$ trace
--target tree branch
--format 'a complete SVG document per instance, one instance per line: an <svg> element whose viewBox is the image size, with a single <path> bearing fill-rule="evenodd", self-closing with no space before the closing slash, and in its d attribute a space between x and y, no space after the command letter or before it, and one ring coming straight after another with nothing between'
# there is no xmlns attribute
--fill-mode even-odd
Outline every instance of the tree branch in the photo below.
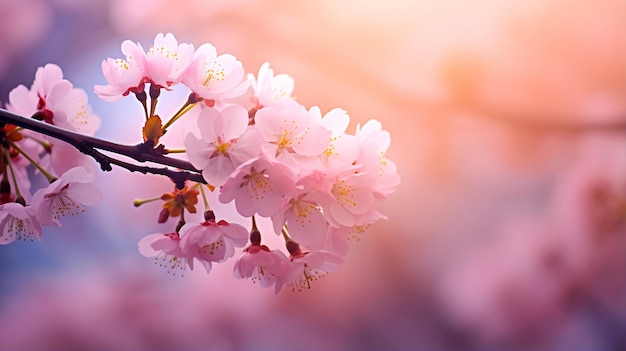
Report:
<svg viewBox="0 0 626 351"><path fill-rule="evenodd" d="M50 124L15 114L4 109L0 109L0 122L11 124L49 136L66 142L73 146L81 152L92 157L100 164L100 168L104 171L111 171L111 163L133 172L148 173L167 176L173 180L179 188L183 188L185 180L192 180L197 182L206 183L200 172L187 161L164 156L162 147L152 148L145 144L139 144L134 146L118 144L94 137L84 135L60 128ZM183 170L178 171L167 168L158 168L134 165L103 154L97 150L102 150L125 156L140 162L151 162L166 166L174 167Z"/></svg>

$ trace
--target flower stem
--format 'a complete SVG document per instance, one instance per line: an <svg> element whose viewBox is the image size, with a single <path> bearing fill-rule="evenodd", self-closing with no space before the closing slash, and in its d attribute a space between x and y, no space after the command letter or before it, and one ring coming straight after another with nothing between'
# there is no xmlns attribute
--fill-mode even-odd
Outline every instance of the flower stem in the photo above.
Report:
<svg viewBox="0 0 626 351"><path fill-rule="evenodd" d="M24 138L27 138L32 140L36 142L42 146L47 153L50 153L51 151L51 143L48 142L34 137L30 135L24 135ZM19 128L22 129L24 128Z"/></svg>
<svg viewBox="0 0 626 351"><path fill-rule="evenodd" d="M187 151L184 149L164 149L163 152L164 154L179 153L184 153Z"/></svg>
<svg viewBox="0 0 626 351"><path fill-rule="evenodd" d="M170 126L177 120L194 107L196 103L200 101L200 99L193 93L191 93L188 98L187 100L181 107L162 127L162 130L164 134L166 130L169 126Z"/></svg>
<svg viewBox="0 0 626 351"><path fill-rule="evenodd" d="M176 226L175 232L179 234L179 233L181 229L186 223L184 217L184 209L183 211L182 209L180 218Z"/></svg>
<svg viewBox="0 0 626 351"><path fill-rule="evenodd" d="M25 152L16 144L12 142L9 142L9 145L12 147L17 151L23 156L32 164L45 176L49 183L50 183L54 182L57 178L48 172L37 162L32 158ZM10 161L9 164L10 166Z"/></svg>
<svg viewBox="0 0 626 351"><path fill-rule="evenodd" d="M166 129L170 126L177 120L190 110L194 105L188 104L190 103L185 103L176 113L173 117L164 124L162 128L163 133L165 133Z"/></svg>
<svg viewBox="0 0 626 351"><path fill-rule="evenodd" d="M257 225L256 223L255 216L253 215L251 216L252 220L252 230L256 230L258 231Z"/></svg>
<svg viewBox="0 0 626 351"><path fill-rule="evenodd" d="M284 225L281 232L286 242L287 242L291 241L291 237L289 235L287 231L287 229L286 225Z"/></svg>
<svg viewBox="0 0 626 351"><path fill-rule="evenodd" d="M151 84L150 89L150 91L149 89L151 102L150 107L150 115L148 116L154 116L159 95L160 95L160 88L152 86Z"/></svg>
<svg viewBox="0 0 626 351"><path fill-rule="evenodd" d="M15 191L16 198L21 198L22 196L20 192L15 173L13 166L10 160L10 155L8 149L5 149L5 153L4 156L7 164L11 173L11 176Z"/></svg>
<svg viewBox="0 0 626 351"><path fill-rule="evenodd" d="M205 209L205 211L207 211L211 209L209 205L208 198L207 200L206 194L204 188L205 187L201 185L199 186L203 201Z"/></svg>
<svg viewBox="0 0 626 351"><path fill-rule="evenodd" d="M148 199L136 199L133 201L133 205L136 207L138 207L146 203L153 202L161 199L160 195L159 197L152 198Z"/></svg>
<svg viewBox="0 0 626 351"><path fill-rule="evenodd" d="M144 113L146 120L149 118L147 107L147 96L145 90L134 94L136 95L137 100L141 103L143 107Z"/></svg>

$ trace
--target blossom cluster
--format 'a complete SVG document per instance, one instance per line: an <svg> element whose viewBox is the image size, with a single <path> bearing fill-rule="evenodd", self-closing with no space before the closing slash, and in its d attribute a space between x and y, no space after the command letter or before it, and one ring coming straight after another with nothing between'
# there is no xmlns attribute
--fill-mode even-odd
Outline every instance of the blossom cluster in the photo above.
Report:
<svg viewBox="0 0 626 351"><path fill-rule="evenodd" d="M359 233L384 216L375 209L375 204L393 192L399 182L395 164L385 156L391 138L378 121L372 120L358 127L355 134L346 133L350 120L346 111L336 108L324 114L318 106L307 108L292 98L294 80L286 74L274 74L268 63L263 64L256 75L249 74L246 79L241 62L229 54L218 55L214 45L202 44L196 51L191 44L177 42L174 36L159 34L146 52L140 44L127 40L120 45L124 58L103 60L102 69L108 85L95 86L96 93L105 100L114 101L134 92L146 112L146 131L160 125L163 132L183 114L194 108L198 114L197 131L186 134L183 141L187 158L201 173L211 190L219 192L219 203L210 204L214 207L233 202L239 214L254 221L250 233L239 224L216 219L205 197L205 219L199 223L186 223L183 217L185 211L194 213L200 192L194 184L162 196L164 203L159 219L163 223L170 217L181 217L174 231L149 235L139 242L140 253L154 257L174 274L194 266L196 260L209 272L213 263L222 262L235 255L235 248L244 248L234 264L234 275L239 278L250 278L264 286L274 286L276 293L285 285L297 290L309 287L312 280L339 267L348 251L347 239ZM154 99L180 83L190 90L189 99L165 125L155 111ZM271 249L260 240L265 235L284 236L286 253L279 248ZM254 222L255 217L270 218L274 233L260 233ZM157 132L149 136L144 133L144 139L157 141L163 133ZM247 105L240 103L242 95L249 97ZM148 94L153 101L147 103Z"/></svg>
<svg viewBox="0 0 626 351"><path fill-rule="evenodd" d="M241 279L248 278L265 287L274 287L277 294L284 285L298 291L309 287L312 281L339 267L347 255L349 238L356 237L384 216L374 207L395 190L400 181L395 164L385 157L391 138L376 119L357 126L354 133L347 133L351 118L346 111L336 108L325 113L317 106L307 108L293 98L294 79L285 74L275 74L267 62L255 74L246 74L240 61L231 54L218 54L215 46L206 43L196 48L191 44L178 42L173 35L159 33L146 51L139 43L126 40L121 44L122 58L103 60L101 67L107 85L95 85L95 94L111 103L132 94L142 104L145 123L141 131L143 141L136 150L149 153L155 159L177 153L199 177L176 181L175 190L149 200L136 200L135 206L159 200L163 202L157 217L159 224L177 218L173 229L145 236L139 243L140 254L153 257L175 275L200 264L209 273L214 263L221 263L238 254L234 267L234 276ZM41 237L40 224L59 225L58 217L96 203L101 195L90 183L94 175L79 147L10 125L4 125L3 148L2 239L7 243L15 237ZM12 91L8 108L16 113L83 134L93 135L99 120L90 112L84 91L75 88L63 78L59 66L49 65L39 69L31 90L21 86ZM24 166L16 167L26 157L51 182L50 186L27 198L20 183L28 183ZM187 87L189 95L180 108L166 120L158 111L163 96L177 87ZM183 135L177 150L162 145L162 137L183 117L197 123L197 127ZM235 223L216 217L217 208L233 207L244 222ZM272 249L262 237L277 236L284 246ZM204 205L202 221L186 214L198 213L199 202ZM261 220L272 224L262 232L256 224ZM215 195L209 204L207 194L210 190ZM10 178L17 179L9 186ZM248 229L240 223L249 223Z"/></svg>
<svg viewBox="0 0 626 351"><path fill-rule="evenodd" d="M0 244L4 245L19 240L38 241L42 235L42 226L61 226L60 218L66 215L74 215L84 212L84 206L96 205L101 199L101 193L92 183L95 176L92 161L80 152L72 145L49 136L2 122L0 126L0 217ZM63 73L59 65L47 64L36 71L35 78L30 88L21 85L10 91L6 109L20 115L27 116L57 127L92 136L99 126L99 118L92 113L87 101L86 91L74 87L69 81L63 78ZM27 169L29 165L34 165L37 174L42 174L49 184L34 191Z"/></svg>

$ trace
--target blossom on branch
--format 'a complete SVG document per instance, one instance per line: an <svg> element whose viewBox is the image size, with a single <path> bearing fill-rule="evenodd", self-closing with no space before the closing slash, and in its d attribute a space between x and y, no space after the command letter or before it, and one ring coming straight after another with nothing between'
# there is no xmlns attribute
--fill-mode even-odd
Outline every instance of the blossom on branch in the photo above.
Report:
<svg viewBox="0 0 626 351"><path fill-rule="evenodd" d="M121 45L121 50L125 57L116 59L110 58L102 61L101 68L108 85L96 85L94 89L97 95L102 99L106 101L113 102L118 100L132 92L133 93L143 92L145 88L145 73L146 55L142 48L137 44L129 40L125 40Z"/></svg>
<svg viewBox="0 0 626 351"><path fill-rule="evenodd" d="M7 109L22 115L31 116L62 128L93 136L100 123L99 118L92 113L87 101L87 96L84 90L73 87L72 83L63 78L63 73L60 67L54 64L48 64L38 68L32 85L29 90L23 85L18 86L9 93L9 102Z"/></svg>
<svg viewBox="0 0 626 351"><path fill-rule="evenodd" d="M37 218L37 208L30 205L25 205L15 202L11 202L0 205L0 245L5 245L17 240L33 241L40 240L42 234L42 228Z"/></svg>
<svg viewBox="0 0 626 351"><path fill-rule="evenodd" d="M87 102L87 96L84 90L73 87L72 83L63 78L63 72L59 66L52 64L48 64L38 68L32 86L28 90L23 84L9 92L9 102L7 109L14 112L38 119L61 128L92 136L100 125L99 118L91 112L91 109ZM26 138L15 140L16 144L34 161L49 171L52 175L57 176L74 167L81 166L91 169L93 164L87 157L79 152L75 146L45 135L27 130L20 131Z"/></svg>
<svg viewBox="0 0 626 351"><path fill-rule="evenodd" d="M194 94L203 99L214 100L239 97L248 89L250 83L244 80L244 70L241 63L235 56L228 54L217 55L216 48L212 45L207 43L200 46L196 51L193 60L188 69L184 72L182 81Z"/></svg>
<svg viewBox="0 0 626 351"><path fill-rule="evenodd" d="M326 149L330 141L331 132L319 124L313 123L307 110L299 104L292 104L287 107L280 109L272 107L263 108L255 113L255 126L263 142L262 147L263 154L269 159L278 161L290 167L298 174L305 173L321 166L318 156Z"/></svg>
<svg viewBox="0 0 626 351"><path fill-rule="evenodd" d="M247 247L235 263L233 273L234 277L240 279L250 278L254 283L258 282L262 287L266 287L274 286L275 293L279 292L284 284L290 259L281 251L277 250L270 250L267 246L253 243Z"/></svg>
<svg viewBox="0 0 626 351"><path fill-rule="evenodd" d="M94 158L105 172L115 165L134 171L168 176L176 185L175 190L144 200L135 200L135 206L162 200L162 207L158 209L157 222L166 226L170 217L177 217L175 228L146 236L138 242L139 253L154 258L172 274L182 274L198 262L210 273L213 265L233 257L237 248L244 248L233 268L233 277L251 280L278 293L285 285L296 291L310 288L312 281L340 267L348 252L348 240L359 235L384 216L374 208L395 190L400 181L395 164L385 157L391 138L378 121L371 120L349 135L350 117L345 110L336 107L324 114L318 106L307 108L292 98L294 80L286 74L275 74L267 62L254 74L246 75L242 63L232 54L219 54L213 45L204 42L195 50L192 44L178 42L172 33L158 33L146 52L140 44L126 39L121 46L123 58L103 60L101 66L107 85L95 85L94 90L104 101L115 101L133 93L144 109L137 117L145 120L138 145L121 145L92 137L100 120L90 112L86 94L64 78L60 67L50 64L38 69L32 87L19 86L9 94L9 110L27 117L22 119L8 112L1 115L9 122L0 125L0 244L7 244L17 239L40 239L42 232L41 225L60 226L60 217L84 212L84 206L96 205L103 195L90 183L95 179L90 158ZM190 90L178 110L168 117L161 110L161 96L169 93L178 83ZM271 222L267 235L283 237L287 251L262 245L256 219ZM176 141L173 124L191 114L197 128ZM31 199L28 165L34 166L36 176L44 175L49 184L37 190ZM215 212L228 209L242 218L215 221ZM203 222L189 222L200 206L206 218ZM131 161L157 163L165 167L139 166ZM244 228L246 220L253 222L251 232ZM130 158L130 162L114 157L111 153Z"/></svg>
<svg viewBox="0 0 626 351"><path fill-rule="evenodd" d="M309 112L312 122L321 125L331 132L330 140L326 148L319 156L325 168L330 168L341 167L355 162L360 152L361 146L358 137L346 133L350 121L350 117L345 110L338 108L332 109L323 116L319 107L314 106L309 109Z"/></svg>
<svg viewBox="0 0 626 351"><path fill-rule="evenodd" d="M311 288L311 283L323 277L329 272L337 270L340 266L343 260L335 254L325 251L303 251L297 243L293 241L287 241L287 248L290 253L290 260L286 277L286 285L292 288L293 291L300 291Z"/></svg>
<svg viewBox="0 0 626 351"><path fill-rule="evenodd" d="M271 106L280 108L293 101L292 94L294 87L294 82L293 78L286 74L282 74L274 75L274 71L269 67L269 63L267 62L260 66L256 79L253 74L248 74L248 79L251 83L254 94L252 100L254 104L254 108L258 110L263 107L267 107Z"/></svg>
<svg viewBox="0 0 626 351"><path fill-rule="evenodd" d="M321 190L324 185L324 175L320 172L314 172L309 175L300 179L291 191L283 197L283 203L280 210L271 217L275 233L280 233L283 227L287 226L289 233L295 241L310 249L320 249L324 247L327 239L328 231L330 227L327 216L322 209L319 202L323 197Z"/></svg>
<svg viewBox="0 0 626 351"><path fill-rule="evenodd" d="M155 257L155 263L167 269L167 272L175 276L179 274L183 277L187 264L187 260L182 252L180 245L180 237L178 233L173 233L163 234L157 233L148 235L141 239L138 244L139 251L143 256L150 257Z"/></svg>
<svg viewBox="0 0 626 351"><path fill-rule="evenodd" d="M357 126L356 135L361 142L361 152L356 162L362 166L359 172L365 172L376 175L375 180L372 185L377 197L384 198L395 191L400 182L400 180L395 163L386 157L386 153L391 141L390 135L388 131L383 130L380 122L375 120L370 120L362 126Z"/></svg>
<svg viewBox="0 0 626 351"><path fill-rule="evenodd" d="M90 183L93 179L92 163L77 149L77 145L71 145L48 135L3 123L0 127L0 173L2 177L0 184L0 225L2 233L0 243L7 244L17 239L36 241L42 237L42 225L60 226L59 218L64 215L82 213L84 205L95 205L100 199L100 192ZM7 109L14 112L42 122L32 121L36 124L49 125L84 135L92 135L99 126L99 119L91 112L85 91L74 87L72 83L63 78L63 72L58 65L48 64L37 69L31 88L21 85L10 91ZM37 190L31 199L31 183L27 167L32 165L35 169L35 176L43 175L50 184L46 187Z"/></svg>
<svg viewBox="0 0 626 351"><path fill-rule="evenodd" d="M234 255L234 247L244 247L247 241L248 233L244 227L238 224L233 223L229 223L223 220L216 222L213 218L198 224L187 224L183 226L180 232L182 238L180 244L182 253L185 255L189 266L193 271L193 262L195 258L204 266L207 272L210 272L212 262L222 262Z"/></svg>
<svg viewBox="0 0 626 351"><path fill-rule="evenodd" d="M245 108L238 105L230 105L220 110L213 108L204 108L198 118L198 128L201 135L200 139L190 132L184 140L188 158L194 166L202 170L202 175L207 182L215 186L221 186L237 167L243 163L259 155L260 140L257 135L248 129L248 114Z"/></svg>
<svg viewBox="0 0 626 351"><path fill-rule="evenodd" d="M159 32L154 39L154 44L147 50L144 70L146 75L144 80L157 87L168 89L171 86L177 84L182 80L182 76L191 62L194 56L194 49L193 45L185 43L178 44L172 33L163 34Z"/></svg>
<svg viewBox="0 0 626 351"><path fill-rule="evenodd" d="M92 183L94 175L89 173L84 167L76 167L67 171L58 179L52 183L46 188L39 189L33 196L33 202L38 209L38 217L41 225L61 226L59 219L66 215L75 215L84 212L84 206L92 206L98 204L102 198L102 194Z"/></svg>
<svg viewBox="0 0 626 351"><path fill-rule="evenodd" d="M241 165L225 183L221 188L219 199L222 203L227 203L234 200L237 210L242 216L249 217L255 214L265 217L271 216L275 214L281 209L283 197L295 187L295 176L290 168L280 163L272 162L262 157L251 160Z"/></svg>

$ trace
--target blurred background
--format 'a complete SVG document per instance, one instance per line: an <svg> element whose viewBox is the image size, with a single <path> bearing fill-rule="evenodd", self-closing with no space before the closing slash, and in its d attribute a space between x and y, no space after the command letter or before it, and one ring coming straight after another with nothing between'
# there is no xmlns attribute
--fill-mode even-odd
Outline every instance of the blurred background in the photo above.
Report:
<svg viewBox="0 0 626 351"><path fill-rule="evenodd" d="M130 39L148 47L157 32L173 32L180 42L209 43L241 60L247 72L256 73L262 63L269 60L276 73L287 73L295 79L295 96L306 106L319 105L323 112L339 106L352 117L351 128L372 118L380 120L393 137L388 157L396 162L403 184L380 208L390 219L378 223L354 242L344 268L316 282L312 289L299 293L272 291L232 277L232 262L215 266L210 275L195 271L183 278L172 277L136 251L136 242L143 236L165 230L155 222L159 204L133 208L132 199L159 196L169 185L166 179L136 175L120 169L98 176L105 201L82 216L64 219L62 228L47 228L40 244L18 242L0 248L0 350L625 350L626 341L626 2L620 0L489 1L485 0L346 1L166 1L116 0L92 2L73 0L0 0L0 102L7 103L9 91L19 84L31 85L36 68L50 62L60 64L68 80L90 93L90 103L103 122L98 136L119 142L139 143L142 108L131 98L109 105L93 95L93 84L105 84L99 65L106 57L120 57L120 41Z"/></svg>

